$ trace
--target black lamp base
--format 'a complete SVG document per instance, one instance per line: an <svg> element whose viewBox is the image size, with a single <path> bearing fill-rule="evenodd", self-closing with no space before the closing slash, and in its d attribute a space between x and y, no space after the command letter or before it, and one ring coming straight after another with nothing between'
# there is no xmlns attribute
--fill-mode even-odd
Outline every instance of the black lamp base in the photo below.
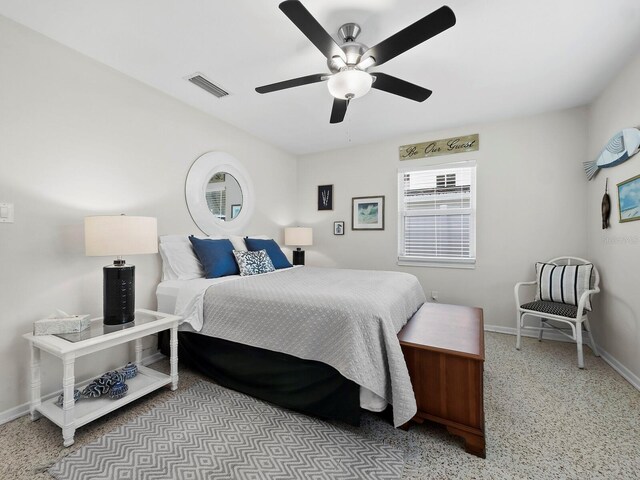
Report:
<svg viewBox="0 0 640 480"><path fill-rule="evenodd" d="M305 265L305 251L301 250L298 246L297 250L293 250L293 265Z"/></svg>
<svg viewBox="0 0 640 480"><path fill-rule="evenodd" d="M122 325L134 321L135 299L135 266L131 265L127 265L122 261L117 261L112 265L103 267L103 323L106 325Z"/></svg>

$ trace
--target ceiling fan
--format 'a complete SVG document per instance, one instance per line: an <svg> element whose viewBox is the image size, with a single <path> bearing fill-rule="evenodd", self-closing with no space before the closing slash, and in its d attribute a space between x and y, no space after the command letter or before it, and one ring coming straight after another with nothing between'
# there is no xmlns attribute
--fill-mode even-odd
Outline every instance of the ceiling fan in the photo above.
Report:
<svg viewBox="0 0 640 480"><path fill-rule="evenodd" d="M360 26L354 23L348 23L341 26L338 32L343 45L338 45L335 41L302 4L299 0L285 0L278 7L326 57L330 74L321 73L304 76L259 87L255 90L262 94L327 80L329 92L334 97L330 123L339 123L343 121L350 100L363 96L373 88L420 102L424 101L431 95L432 91L395 77L379 72L367 72L371 67L381 65L399 55L455 25L456 18L452 10L447 6L443 6L374 46L370 48L356 40L361 30Z"/></svg>

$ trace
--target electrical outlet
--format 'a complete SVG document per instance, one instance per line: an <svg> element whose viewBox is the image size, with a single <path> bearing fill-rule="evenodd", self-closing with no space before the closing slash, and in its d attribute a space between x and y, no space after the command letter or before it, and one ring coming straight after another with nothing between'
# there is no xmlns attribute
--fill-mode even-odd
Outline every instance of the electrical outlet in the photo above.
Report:
<svg viewBox="0 0 640 480"><path fill-rule="evenodd" d="M438 291L431 291L431 299L437 302L438 301L438 297L439 295Z"/></svg>
<svg viewBox="0 0 640 480"><path fill-rule="evenodd" d="M0 223L14 223L14 205L7 203L0 203Z"/></svg>

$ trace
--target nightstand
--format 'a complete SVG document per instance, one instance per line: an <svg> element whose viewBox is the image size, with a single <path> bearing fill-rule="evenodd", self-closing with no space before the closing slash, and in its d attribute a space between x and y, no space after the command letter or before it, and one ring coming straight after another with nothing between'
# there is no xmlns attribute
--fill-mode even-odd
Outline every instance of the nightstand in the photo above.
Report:
<svg viewBox="0 0 640 480"><path fill-rule="evenodd" d="M65 448L74 444L74 435L76 429L149 393L170 383L172 391L178 388L178 378L177 332L181 317L137 308L135 312L135 321L125 325L116 327L103 325L102 318L92 319L90 327L80 333L68 334L34 336L31 332L23 336L31 345L31 399L30 412L32 421L43 415L62 428ZM76 405L74 401L74 389L82 390L91 380L75 385L74 369L76 359L111 347L124 344L131 341L135 341L135 362L138 368L138 374L134 378L127 380L128 392L124 397L114 400L107 396L83 399ZM141 365L142 355L142 338L164 330L171 330L170 350L170 376ZM61 359L63 366L63 377L62 381L64 397L62 408L55 404L56 397L43 401L41 395L41 350Z"/></svg>

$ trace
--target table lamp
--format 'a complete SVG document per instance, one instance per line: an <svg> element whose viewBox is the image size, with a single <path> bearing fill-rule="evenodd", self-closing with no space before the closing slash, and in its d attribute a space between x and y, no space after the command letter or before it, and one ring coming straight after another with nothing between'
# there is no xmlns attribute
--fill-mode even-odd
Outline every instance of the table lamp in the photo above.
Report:
<svg viewBox="0 0 640 480"><path fill-rule="evenodd" d="M297 249L293 251L293 265L305 265L305 252L299 247L312 245L312 228L308 227L289 227L285 229L285 245L290 246L296 246Z"/></svg>
<svg viewBox="0 0 640 480"><path fill-rule="evenodd" d="M85 252L87 256L115 256L114 264L103 267L103 324L108 325L121 325L134 321L135 299L135 266L126 264L123 255L149 254L158 253L157 230L157 218L146 217L118 215L116 216L93 216L85 217Z"/></svg>

